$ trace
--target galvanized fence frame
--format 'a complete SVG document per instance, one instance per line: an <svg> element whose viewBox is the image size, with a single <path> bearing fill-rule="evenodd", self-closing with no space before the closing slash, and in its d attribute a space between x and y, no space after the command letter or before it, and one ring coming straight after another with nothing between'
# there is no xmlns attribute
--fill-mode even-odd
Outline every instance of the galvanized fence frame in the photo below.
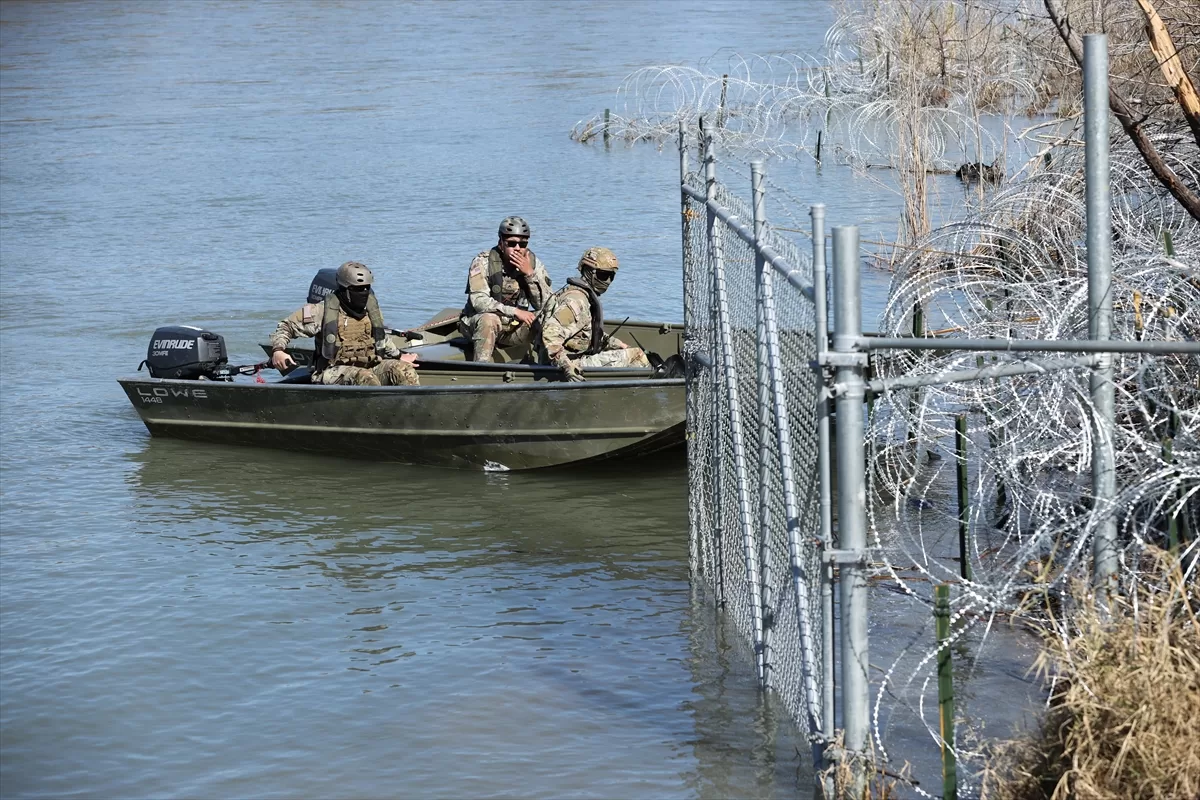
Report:
<svg viewBox="0 0 1200 800"><path fill-rule="evenodd" d="M810 484L816 472L816 457L806 459L805 480L798 480L787 379L784 361L803 365L803 375L810 383L798 388L816 414L817 382L809 367L818 352L813 329L787 331L787 344L782 343L776 311L776 276L781 278L790 303L803 302L806 319L817 314L813 283L776 248L783 242L767 225L762 163L752 164L750 225L719 199L713 131L706 125L702 129L703 184L689 169L685 130L680 131L680 160L685 264L685 349L692 365L689 382L689 470L692 493L691 563L695 579L709 586L721 606L739 601L729 587L736 582L748 594L749 613L730 612L753 648L760 684L786 695L785 702L812 740L814 760L820 761L825 740L832 731L832 674L822 666L827 662L826 613L812 602L822 575L820 552L828 540L828 530L822 535L814 504L803 504L799 486ZM731 245L753 254L753 320L732 313L726 259ZM798 686L780 686L776 676L787 658L799 660ZM736 573L723 543L736 537L742 561ZM738 361L752 335L754 373ZM786 566L771 545L786 541ZM722 513L723 496L736 506L736 515ZM781 631L781 610L789 609L788 631ZM759 425L748 429L744 409ZM748 457L747 438L758 444ZM698 231L701 214L704 219L703 239ZM815 444L803 451L815 455Z"/></svg>
<svg viewBox="0 0 1200 800"><path fill-rule="evenodd" d="M702 121L703 184L689 169L686 131L681 122L679 136L685 270L685 351L690 358L688 405L691 563L694 580L710 585L720 606L729 602L727 582L735 577L724 549L726 517L721 505L731 480L735 485L737 534L742 558L740 581L748 588L750 613L744 633L753 646L761 686L800 700L788 706L812 740L814 766L821 768L833 757L850 762L854 791L861 791L870 750L866 491L864 402L867 393L1069 369L1090 369L1095 446L1092 457L1092 487L1099 521L1093 542L1093 579L1101 596L1115 588L1118 552L1116 520L1104 510L1117 498L1112 435L1114 406L1113 353L1200 353L1197 342L1112 341L1111 244L1107 118L1107 43L1104 35L1089 35L1085 40L1085 116L1089 340L935 339L868 337L862 331L858 227L832 228L835 315L832 348L827 341L824 206L812 206L813 253L811 278L781 255L766 221L762 162L751 164L752 228L719 196L724 189L717 181L714 130ZM753 249L756 271L754 341L757 432L745 429L745 374L739 375L734 343L740 334L731 320L725 243L740 240ZM942 374L868 380L869 352L925 348L937 350L1076 353L1083 355L1024 361ZM775 679L774 635L781 628L775 564L769 545L774 523L770 507L782 500L793 613L801 665L800 686L780 685ZM815 458L798 467L793 456L794 434L782 352L802 347L819 376L816 389L791 400L808 405L814 418ZM785 346L776 319L775 276L783 278L785 288L812 303L812 332L807 342L793 330ZM835 717L833 593L835 566L840 588L840 715ZM836 402L837 536L832 527L832 450L829 400ZM807 483L819 496L815 510L803 509L798 486ZM781 475L776 487L765 454L770 448ZM835 719L840 722L842 752L827 750L835 738ZM689 269L703 250L704 276ZM747 453L746 437L754 437L762 454ZM697 235L698 208L703 208L704 237ZM726 439L733 464L721 463ZM750 499L756 488L759 514L754 516ZM748 461L758 463L758 474L751 474ZM814 553L821 567L811 569Z"/></svg>

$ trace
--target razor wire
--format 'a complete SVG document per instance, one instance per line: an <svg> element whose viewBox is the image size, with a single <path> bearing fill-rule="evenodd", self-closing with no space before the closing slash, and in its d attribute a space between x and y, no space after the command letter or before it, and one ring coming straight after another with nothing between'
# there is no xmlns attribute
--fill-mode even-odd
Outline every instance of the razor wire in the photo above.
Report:
<svg viewBox="0 0 1200 800"><path fill-rule="evenodd" d="M1085 358L1073 369L1012 353L954 351L955 339L1086 339L1089 331L1082 149L1059 148L1056 166L1003 190L968 218L931 232L898 261L880 331L884 336L937 336L946 349L895 351L873 359L877 385L899 377L932 376L931 385L886 390L875 397L868 427L870 520L880 579L913 605L925 628L892 651L874 702L874 737L881 757L896 715L916 717L936 745L943 745L929 684L938 650L928 612L934 583L956 583L949 648L969 641L978 664L997 620L1025 620L1036 627L1057 626L1066 634L1070 615L1047 619L1033 597L1066 603L1069 585L1088 576L1094 535L1107 519L1116 521L1121 543L1119 582L1127 589L1145 581L1146 547L1173 550L1189 584L1195 586L1200 523L1200 355L1128 353L1113 356L1116 407L1111 428L1096 424ZM1112 143L1112 340L1189 343L1200 341L1200 227L1167 195L1129 145L1122 140ZM1185 181L1200 184L1200 152L1191 140L1159 131L1153 138ZM982 727L987 708L959 710L970 729L950 746L961 765L980 767L986 748ZM1116 455L1118 495L1104 502L1091 495L1092 449L1110 441ZM959 552L955 418L966 420L968 548ZM1030 364L1028 373L953 383L935 379L950 372ZM965 579L959 559L967 559L970 577Z"/></svg>
<svg viewBox="0 0 1200 800"><path fill-rule="evenodd" d="M758 250L716 215L710 235L706 202L683 193L686 343L689 364L688 427L691 544L694 578L708 587L755 652L763 683L773 688L796 723L815 736L823 724L820 687L823 683L820 586L821 544L818 531L817 456L814 415L819 382L810 365L815 356L813 302L796 284L811 286L811 264L792 243L768 226L760 233ZM757 253L765 246L789 266L790 280L774 280L771 307L776 338L768 348ZM715 183L713 203L745 225L754 218L746 203L720 183ZM704 177L689 172L683 184L702 196L706 187Z"/></svg>
<svg viewBox="0 0 1200 800"><path fill-rule="evenodd" d="M619 89L615 114L602 130L599 116L579 123L572 136L662 143L704 119L714 124L730 158L814 156L822 138L829 158L855 167L890 166L905 192L924 185L923 175L952 170L955 158L1003 164L1012 129L997 137L980 128L978 114L1055 110L1055 119L1031 125L1015 140L1031 148L1023 167L1003 169L1005 183L951 213L930 212L931 225L910 227L885 260L895 275L878 331L886 337L933 336L948 341L945 350L890 351L872 358L877 390L870 402L867 430L868 521L875 595L883 593L900 626L872 639L873 747L884 761L912 756L923 730L934 747L948 747L964 769L959 787L968 794L986 752L988 708L971 703L972 687L993 679L998 624L1067 631L1070 615L1047 616L1043 609L1072 601L1066 588L1089 572L1096 529L1115 519L1121 541L1119 582L1126 588L1152 580L1144 567L1149 546L1171 548L1187 581L1196 586L1200 558L1200 355L1115 354L1116 413L1112 427L1097 423L1089 389L1091 360L1068 353L955 352L953 339L1087 339L1088 323L1083 147L1078 137L1078 93L1067 84L1074 65L1036 57L1058 43L1037 3L974 1L923 4L879 3L860 13L843 8L820 58L794 55L734 57L725 65L647 68L631 75ZM746 481L780 468L781 456L756 411L762 388L747 301L754 273L736 235L723 237L733 366L719 360L714 286L704 233L705 203L685 198L685 286L695 354L709 358L689 381L689 443L695 573L736 608L739 628L769 661L802 648L785 638L791 595L779 587L784 554L768 547L752 559L745 549L729 432L728 377L738 380ZM1137 150L1119 134L1111 142L1113 340L1192 342L1200 341L1200 227L1151 175ZM935 9L999 18L1006 35L990 38L980 18L957 18L960 48L943 75L901 53L919 27L903 15ZM939 651L970 645L956 741L942 741L931 682ZM1148 118L1142 130L1180 182L1200 188L1200 149L1180 121ZM1108 501L1091 496L1092 451L1111 442L1116 457L1118 494ZM808 330L804 295L782 285L775 298L783 350L790 332ZM965 421L967 552L958 553L957 417ZM935 643L932 595L935 583L954 584L950 641ZM759 569L764 631L756 635L751 610L727 592L748 592L747 565ZM793 439L810 447L813 400L788 398ZM781 223L804 229L803 201L769 181ZM784 698L803 699L803 677L780 668L767 676ZM809 536L816 532L816 480L796 489ZM763 491L750 517L777 521L781 492ZM1105 27L1141 29L1133 4L1106 16ZM1111 45L1113 64L1136 62L1138 50L1129 38ZM747 207L719 186L718 203L749 223ZM817 377L798 362L785 371L788 384ZM689 174L686 184L703 192L703 178ZM815 580L807 606L820 609ZM788 700L794 718L803 721L803 707ZM791 248L786 260L811 269ZM912 142L916 153L897 152L897 143ZM745 171L723 162L722 176ZM906 388L900 378L926 383Z"/></svg>

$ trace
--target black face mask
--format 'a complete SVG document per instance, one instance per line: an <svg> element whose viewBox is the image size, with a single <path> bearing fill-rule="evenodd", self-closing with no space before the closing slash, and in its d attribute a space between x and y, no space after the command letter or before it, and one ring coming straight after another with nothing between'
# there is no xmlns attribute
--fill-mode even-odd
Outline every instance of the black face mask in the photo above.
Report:
<svg viewBox="0 0 1200 800"><path fill-rule="evenodd" d="M597 295L603 295L611 284L615 275L613 271L601 271L590 268L584 271L584 280L590 285Z"/></svg>
<svg viewBox="0 0 1200 800"><path fill-rule="evenodd" d="M350 312L360 315L365 311L370 293L370 286L354 286L352 287L344 287L339 292L341 303Z"/></svg>

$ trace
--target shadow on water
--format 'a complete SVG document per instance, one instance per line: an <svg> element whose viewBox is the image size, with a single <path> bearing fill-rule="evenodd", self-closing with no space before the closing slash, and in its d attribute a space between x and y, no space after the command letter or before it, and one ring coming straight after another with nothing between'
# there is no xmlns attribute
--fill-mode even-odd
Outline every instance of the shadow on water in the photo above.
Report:
<svg viewBox="0 0 1200 800"><path fill-rule="evenodd" d="M455 569L466 569L517 556L622 569L625 563L654 564L666 577L686 579L686 464L676 456L548 471L520 472L474 472L355 461L352 452L341 458L152 439L130 458L137 466L130 476L141 519L173 536L190 537L214 528L212 535L288 543L302 540L331 555L388 555L422 549L430 558L391 566L395 569L435 570L440 560L452 554ZM334 575L343 580L384 578L365 565Z"/></svg>
<svg viewBox="0 0 1200 800"><path fill-rule="evenodd" d="M687 585L686 464L675 456L552 471L482 473L362 463L347 459L153 439L129 457L136 467L128 475L140 531L172 545L226 558L234 573L293 591L290 603L313 615L314 595L329 586L349 604L332 659L348 670L382 678L389 690L405 682L394 669L407 660L412 671L429 651L450 647L458 651L457 665L441 671L463 673L454 693L494 705L496 696L522 697L563 723L581 720L594 758L640 774L634 784L599 782L614 793L763 797L807 795L812 780L800 755L804 743L784 714L773 711L756 689L751 655L713 608ZM463 751L461 725L440 720L424 733L433 758L481 755ZM657 769L633 766L638 758L649 759L655 747L670 753ZM507 708L493 724L518 725L527 713ZM535 748L547 746L531 719L533 730L514 736ZM571 793L570 778L550 783L552 793ZM423 702L407 702L405 713L424 719ZM485 707L470 725L486 731L490 712ZM417 679L425 692L437 693L439 680ZM490 738L491 757L506 749ZM677 776L666 783L654 773L664 770ZM478 788L465 777L455 791ZM557 743L568 759L573 745Z"/></svg>

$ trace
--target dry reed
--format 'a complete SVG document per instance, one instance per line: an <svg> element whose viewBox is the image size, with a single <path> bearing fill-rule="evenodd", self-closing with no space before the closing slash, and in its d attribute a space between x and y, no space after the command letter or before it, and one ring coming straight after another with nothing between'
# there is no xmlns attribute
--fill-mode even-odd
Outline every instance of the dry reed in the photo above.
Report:
<svg viewBox="0 0 1200 800"><path fill-rule="evenodd" d="M1043 633L1045 649L1038 662L1039 673L1053 685L1045 718L1036 733L999 744L985 776L982 796L991 800L1063 800L1070 798L1171 800L1200 797L1200 736L1196 735L1200 711L1200 634L1195 587L1184 574L1179 560L1162 550L1147 549L1138 582L1127 595L1113 598L1111 614L1103 609L1085 584L1076 584L1071 596L1077 606L1068 617L1051 623Z"/></svg>

